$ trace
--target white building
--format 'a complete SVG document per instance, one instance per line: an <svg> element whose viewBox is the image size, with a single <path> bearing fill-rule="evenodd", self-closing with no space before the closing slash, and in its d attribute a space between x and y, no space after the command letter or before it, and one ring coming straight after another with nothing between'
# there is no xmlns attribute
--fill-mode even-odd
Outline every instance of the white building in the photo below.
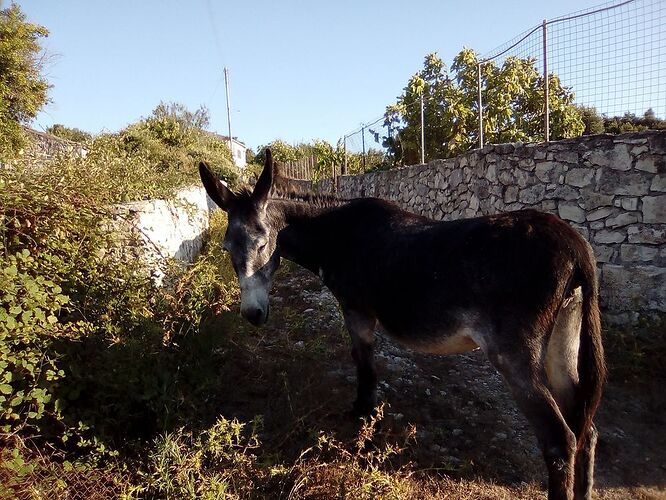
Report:
<svg viewBox="0 0 666 500"><path fill-rule="evenodd" d="M246 152L247 148L244 143L241 142L234 138L230 141L228 136L218 135L220 134L214 134L215 136L224 141L225 141L230 148L232 153L234 164L240 169L244 169L246 166Z"/></svg>

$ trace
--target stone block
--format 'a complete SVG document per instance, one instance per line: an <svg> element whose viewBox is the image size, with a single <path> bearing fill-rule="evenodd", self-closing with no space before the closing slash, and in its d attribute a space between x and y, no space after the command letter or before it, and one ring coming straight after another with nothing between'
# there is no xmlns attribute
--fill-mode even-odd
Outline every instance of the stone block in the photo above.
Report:
<svg viewBox="0 0 666 500"><path fill-rule="evenodd" d="M518 190L517 186L507 186L504 192L504 194L503 198L505 203L512 203L517 201L518 199Z"/></svg>
<svg viewBox="0 0 666 500"><path fill-rule="evenodd" d="M622 172L609 169L603 169L599 181L599 192L606 194L612 194L634 196L639 196L648 194L651 180L648 174L641 172Z"/></svg>
<svg viewBox="0 0 666 500"><path fill-rule="evenodd" d="M531 180L533 181L533 177L527 172L522 170L516 170L514 174L516 184L521 188L525 188L529 185Z"/></svg>
<svg viewBox="0 0 666 500"><path fill-rule="evenodd" d="M614 228L621 227L636 223L640 221L641 216L639 212L625 212L613 217L608 217L605 222L606 222L606 227Z"/></svg>
<svg viewBox="0 0 666 500"><path fill-rule="evenodd" d="M644 196L642 199L643 207L642 205L643 222L648 223L666 223L666 195L659 195L657 196Z"/></svg>
<svg viewBox="0 0 666 500"><path fill-rule="evenodd" d="M613 208L609 207L603 207L595 209L589 212L586 217L588 221L596 221L604 218L608 216L613 212Z"/></svg>
<svg viewBox="0 0 666 500"><path fill-rule="evenodd" d="M666 174L662 173L655 176L652 181L650 188L651 191L657 191L666 192Z"/></svg>
<svg viewBox="0 0 666 500"><path fill-rule="evenodd" d="M578 151L555 151L554 154L554 160L562 162L574 164L578 164L579 160Z"/></svg>
<svg viewBox="0 0 666 500"><path fill-rule="evenodd" d="M599 207L608 206L613 206L613 195L604 194L595 192L588 189L582 189L581 192L581 197L582 205L588 210L592 210Z"/></svg>
<svg viewBox="0 0 666 500"><path fill-rule="evenodd" d="M612 258L614 253L614 249L612 246L602 245L594 245L593 247L596 259L598 263L606 263L610 262Z"/></svg>
<svg viewBox="0 0 666 500"><path fill-rule="evenodd" d="M496 182L497 180L497 170L495 165L491 163L488 167L485 174L485 178L490 182Z"/></svg>
<svg viewBox="0 0 666 500"><path fill-rule="evenodd" d="M585 221L585 211L581 208L575 203L569 202L560 202L558 205L558 214L562 219L576 222L581 223Z"/></svg>
<svg viewBox="0 0 666 500"><path fill-rule="evenodd" d="M523 203L530 204L534 204L541 201L544 197L545 191L545 187L541 184L537 184L521 190L518 195L518 200Z"/></svg>
<svg viewBox="0 0 666 500"><path fill-rule="evenodd" d="M576 189L569 186L564 185L556 187L552 192L547 192L547 197L551 199L562 200L568 200L566 201L577 200L579 197L579 191Z"/></svg>
<svg viewBox="0 0 666 500"><path fill-rule="evenodd" d="M656 158L651 155L646 155L636 160L635 169L638 170L647 172L652 173L657 173L657 167Z"/></svg>
<svg viewBox="0 0 666 500"><path fill-rule="evenodd" d="M449 184L453 190L455 188L462 182L463 178L463 173L461 169L455 169L451 174L450 178L449 179Z"/></svg>
<svg viewBox="0 0 666 500"><path fill-rule="evenodd" d="M600 150L593 150L587 152L583 154L583 159L592 165L597 166L608 166L609 162L609 155L606 151Z"/></svg>
<svg viewBox="0 0 666 500"><path fill-rule="evenodd" d="M641 225L629 227L627 231L628 235L628 242L633 243L661 244L666 243L666 228L658 228Z"/></svg>
<svg viewBox="0 0 666 500"><path fill-rule="evenodd" d="M590 185L594 176L595 170L591 168L574 168L568 171L565 178L565 183L572 186L579 187L585 187Z"/></svg>
<svg viewBox="0 0 666 500"><path fill-rule="evenodd" d="M638 198L634 197L627 197L621 199L621 207L625 210L631 211L633 210L637 210L638 206Z"/></svg>
<svg viewBox="0 0 666 500"><path fill-rule="evenodd" d="M608 168L615 170L622 171L626 171L631 169L632 163L632 158L629 152L629 147L625 144L617 144L612 151L609 156L609 161Z"/></svg>
<svg viewBox="0 0 666 500"><path fill-rule="evenodd" d="M622 244L620 248L620 256L622 261L627 262L641 262L652 261L658 254L658 249L655 247L642 245L628 244Z"/></svg>
<svg viewBox="0 0 666 500"><path fill-rule="evenodd" d="M512 173L508 170L501 170L498 175L498 179L500 183L506 186L512 185L515 181L515 179Z"/></svg>
<svg viewBox="0 0 666 500"><path fill-rule="evenodd" d="M626 236L624 232L605 229L598 231L594 234L593 242L600 244L606 244L621 243L625 240Z"/></svg>
<svg viewBox="0 0 666 500"><path fill-rule="evenodd" d="M553 183L557 182L559 177L563 171L563 166L559 163L550 161L540 162L541 163L536 164L535 173L536 176L540 181L548 183Z"/></svg>
<svg viewBox="0 0 666 500"><path fill-rule="evenodd" d="M554 213L557 209L558 203L554 200L547 199L541 202L541 209L548 212Z"/></svg>

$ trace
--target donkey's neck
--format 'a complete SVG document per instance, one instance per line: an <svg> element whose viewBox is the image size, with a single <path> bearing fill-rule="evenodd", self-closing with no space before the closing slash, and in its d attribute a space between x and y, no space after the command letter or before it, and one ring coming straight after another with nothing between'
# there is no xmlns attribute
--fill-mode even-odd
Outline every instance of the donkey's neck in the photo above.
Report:
<svg viewBox="0 0 666 500"><path fill-rule="evenodd" d="M320 242L314 237L312 229L316 223L317 218L333 211L347 202L343 200L337 200L333 199L327 200L305 201L272 199L270 213L272 214L273 222L278 230L278 244L282 256L316 273L321 265L320 259L321 255Z"/></svg>

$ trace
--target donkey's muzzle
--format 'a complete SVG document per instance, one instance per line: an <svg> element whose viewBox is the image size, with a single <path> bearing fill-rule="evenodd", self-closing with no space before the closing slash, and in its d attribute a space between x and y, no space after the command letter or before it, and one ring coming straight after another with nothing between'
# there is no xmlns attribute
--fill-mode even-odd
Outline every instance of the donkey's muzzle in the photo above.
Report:
<svg viewBox="0 0 666 500"><path fill-rule="evenodd" d="M260 326L266 323L268 317L269 309L268 305L265 310L258 307L251 307L241 310L242 316L248 320L252 325L256 326Z"/></svg>

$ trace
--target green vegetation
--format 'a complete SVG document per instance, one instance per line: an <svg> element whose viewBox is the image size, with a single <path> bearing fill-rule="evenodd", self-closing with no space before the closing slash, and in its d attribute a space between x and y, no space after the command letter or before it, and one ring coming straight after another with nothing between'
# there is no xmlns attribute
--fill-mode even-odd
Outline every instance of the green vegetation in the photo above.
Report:
<svg viewBox="0 0 666 500"><path fill-rule="evenodd" d="M20 126L30 121L47 101L48 82L40 75L42 63L42 51L39 40L48 35L48 30L44 27L26 22L25 16L16 3L0 11L0 161L8 159L26 143Z"/></svg>
<svg viewBox="0 0 666 500"><path fill-rule="evenodd" d="M602 133L616 134L649 130L666 130L666 120L659 119L651 108L646 111L641 118L632 113L626 113L621 117L609 117L604 115L600 115L594 107L580 107L585 127L583 135L597 134Z"/></svg>
<svg viewBox="0 0 666 500"><path fill-rule="evenodd" d="M73 128L67 127L61 124L54 124L46 129L46 133L50 134L63 139L75 142L82 143L82 144L92 140L92 135L89 133L84 131L77 128Z"/></svg>
<svg viewBox="0 0 666 500"><path fill-rule="evenodd" d="M463 153L478 146L478 110L477 71L478 55L470 49L464 49L455 57L450 74L436 52L425 56L423 69L412 77L396 104L388 107L385 116L385 124L393 132L383 139L393 163L414 164L420 161L421 136L420 123L420 99L423 94L425 114L425 159L446 158ZM484 133L487 143L500 143L520 141L533 142L543 140L543 78L535 66L535 60L510 57L499 67L493 61L482 64L482 74L484 117ZM578 109L573 105L574 93L562 85L557 75L550 75L549 90L551 117L551 140L578 136L583 132L584 126Z"/></svg>
<svg viewBox="0 0 666 500"><path fill-rule="evenodd" d="M257 152L253 159L253 163L248 165L251 171L257 177L261 170L265 158L264 153L266 147L270 147L274 158L279 163L296 162L304 158L314 157L316 161L312 176L312 180L316 182L326 178L330 178L334 169L340 175L345 164L345 152L341 143L333 145L326 141L317 139L309 143L303 143L295 145L291 145L279 140L275 140L268 144L257 148ZM365 162L361 153L346 153L346 174L359 174L388 166L384 160L384 153L378 150L370 148L366 153Z"/></svg>

